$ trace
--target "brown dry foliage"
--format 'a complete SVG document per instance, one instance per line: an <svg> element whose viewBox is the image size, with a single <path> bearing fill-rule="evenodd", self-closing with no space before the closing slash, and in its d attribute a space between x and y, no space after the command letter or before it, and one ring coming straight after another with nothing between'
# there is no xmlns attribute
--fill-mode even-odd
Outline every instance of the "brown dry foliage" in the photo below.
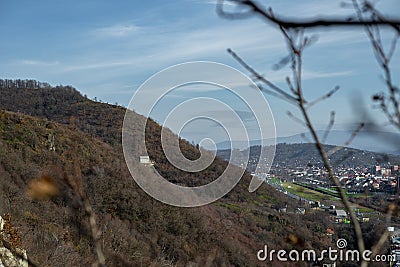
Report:
<svg viewBox="0 0 400 267"><path fill-rule="evenodd" d="M12 217L9 213L2 216L4 220L4 227L2 232L5 240L9 242L10 242L11 245L16 248L21 248L21 240L20 235L18 229L13 226L12 221Z"/></svg>

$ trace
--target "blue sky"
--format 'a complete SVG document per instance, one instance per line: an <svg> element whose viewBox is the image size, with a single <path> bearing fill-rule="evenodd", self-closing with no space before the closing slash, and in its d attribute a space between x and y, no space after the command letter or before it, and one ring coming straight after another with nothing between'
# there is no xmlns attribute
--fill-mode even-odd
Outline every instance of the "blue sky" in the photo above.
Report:
<svg viewBox="0 0 400 267"><path fill-rule="evenodd" d="M31 78L54 84L70 84L91 98L97 97L105 102L121 104L127 106L134 91L152 75L165 68L178 63L197 60L220 62L244 71L225 50L230 47L273 81L281 85L289 70L274 71L271 67L287 54L282 37L278 31L258 18L234 21L222 19L215 13L215 2L210 0L136 1L83 0L79 1L40 0L1 1L0 31L3 39L0 43L0 74L2 78ZM318 128L324 128L329 118L329 111L337 110L337 128L345 128L358 120L358 114L354 114L353 106L364 103L367 107L371 106L370 96L384 88L379 76L379 70L364 32L359 30L328 30L317 30L318 42L307 50L304 59L304 89L311 98L317 97L338 84L342 87L335 97L314 108L311 113ZM279 14L303 16L348 14L350 10L340 7L340 1L327 0L285 1L272 0L267 2ZM296 114L296 109L280 100L266 96L275 118L278 137L303 132L304 128L287 117L286 110ZM400 14L400 6L396 0L381 0L378 5L384 13L395 15ZM393 69L398 73L400 69L399 52L394 55ZM204 136L195 135L189 128L185 137L197 141ZM379 119L379 112L371 111L372 115ZM181 99L190 97L190 93Z"/></svg>

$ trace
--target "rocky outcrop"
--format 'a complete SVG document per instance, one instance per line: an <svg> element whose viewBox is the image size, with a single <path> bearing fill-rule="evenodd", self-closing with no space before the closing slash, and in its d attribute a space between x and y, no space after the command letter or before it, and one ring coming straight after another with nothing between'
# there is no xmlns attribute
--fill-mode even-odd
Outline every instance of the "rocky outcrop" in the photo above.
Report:
<svg viewBox="0 0 400 267"><path fill-rule="evenodd" d="M4 219L0 216L0 267L28 267L28 264L27 255L26 251L19 248L14 247L9 241L7 241L5 230L5 225L6 223Z"/></svg>

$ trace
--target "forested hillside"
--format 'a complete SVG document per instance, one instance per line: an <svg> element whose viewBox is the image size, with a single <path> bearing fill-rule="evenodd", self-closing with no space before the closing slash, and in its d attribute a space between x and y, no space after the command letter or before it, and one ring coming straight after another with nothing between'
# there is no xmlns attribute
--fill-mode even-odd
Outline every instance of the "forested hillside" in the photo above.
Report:
<svg viewBox="0 0 400 267"><path fill-rule="evenodd" d="M3 86L0 90L0 214L9 214L21 241L18 245L27 250L28 257L40 266L88 266L96 260L93 236L87 212L82 202L82 195L87 198L94 212L100 233L100 242L106 258L107 266L260 266L265 264L257 260L256 253L266 244L273 249L308 248L325 248L334 242L326 234L326 228L335 226L318 210L305 215L277 213L279 207L295 208L298 203L264 184L254 193L247 192L250 176L246 173L235 189L222 199L212 204L198 208L176 208L161 203L151 198L136 185L125 164L120 143L122 122L125 110L121 107L95 102L84 97L72 87L44 87L26 88L19 86ZM226 163L217 158L209 168L199 173L189 174L176 169L168 163L158 143L161 127L149 119L147 126L149 155L156 163L156 169L171 181L180 184L197 185L216 178L226 168ZM197 158L198 149L181 139L181 147L188 158ZM144 172L137 168L138 175ZM138 120L145 119L137 114ZM277 261L273 266L281 266Z"/></svg>

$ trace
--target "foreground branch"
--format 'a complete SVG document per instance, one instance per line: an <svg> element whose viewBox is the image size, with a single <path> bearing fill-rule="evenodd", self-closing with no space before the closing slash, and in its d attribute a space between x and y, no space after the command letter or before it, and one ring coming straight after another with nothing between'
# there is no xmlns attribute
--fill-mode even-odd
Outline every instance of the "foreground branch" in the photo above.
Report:
<svg viewBox="0 0 400 267"><path fill-rule="evenodd" d="M254 13L259 15L269 23L283 27L287 29L300 28L336 27L353 27L376 26L391 27L398 30L400 29L400 18L393 19L365 20L363 21L357 20L353 17L337 18L331 18L327 19L323 18L310 18L302 19L284 18L281 16L276 16L272 13L272 9L270 8L266 10L255 2L250 0L234 0L228 1L235 3L239 6L245 7L250 10L246 12L244 17L242 13L230 13L225 11L223 7L225 0L219 0L217 6L217 13L224 18L232 19L236 19L249 16L249 14Z"/></svg>

